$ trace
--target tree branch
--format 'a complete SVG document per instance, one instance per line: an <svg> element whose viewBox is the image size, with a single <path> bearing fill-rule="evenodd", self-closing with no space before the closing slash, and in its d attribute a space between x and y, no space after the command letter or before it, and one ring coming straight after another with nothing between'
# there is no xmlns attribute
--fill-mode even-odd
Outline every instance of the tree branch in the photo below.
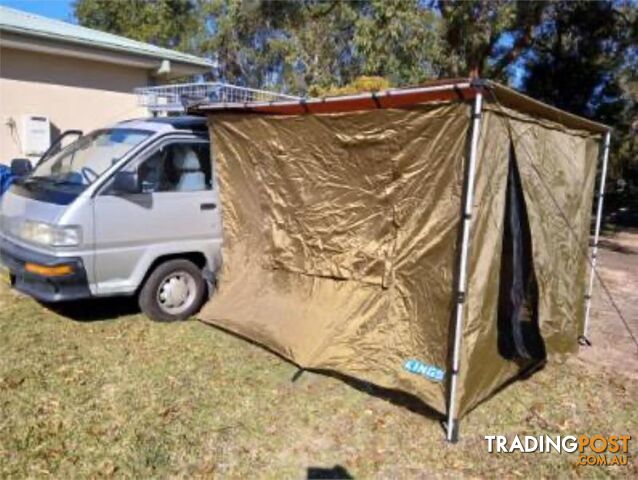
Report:
<svg viewBox="0 0 638 480"><path fill-rule="evenodd" d="M491 70L492 76L498 76L510 65L516 61L522 54L532 46L534 42L533 33L533 26L528 26L523 34L515 42L510 51L503 55Z"/></svg>

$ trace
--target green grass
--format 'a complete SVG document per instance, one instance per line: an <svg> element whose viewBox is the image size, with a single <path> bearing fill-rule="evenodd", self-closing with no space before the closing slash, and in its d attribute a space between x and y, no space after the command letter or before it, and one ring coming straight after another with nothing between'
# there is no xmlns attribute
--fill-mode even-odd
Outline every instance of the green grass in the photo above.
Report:
<svg viewBox="0 0 638 480"><path fill-rule="evenodd" d="M260 348L197 321L160 325L135 314L99 321L77 321L61 316L10 290L4 281L0 286L0 477L165 477L304 478L309 467L331 468L339 464L356 478L407 478L456 477L463 473L471 477L612 476L637 478L638 472L634 458L626 467L574 467L574 454L487 454L483 434L632 433L635 451L638 420L638 383L573 361L551 365L528 381L517 383L475 410L462 423L462 441L454 447L444 442L442 430L435 421L355 389L333 378L307 373L292 383L296 368ZM104 308L104 304L88 304L87 308Z"/></svg>

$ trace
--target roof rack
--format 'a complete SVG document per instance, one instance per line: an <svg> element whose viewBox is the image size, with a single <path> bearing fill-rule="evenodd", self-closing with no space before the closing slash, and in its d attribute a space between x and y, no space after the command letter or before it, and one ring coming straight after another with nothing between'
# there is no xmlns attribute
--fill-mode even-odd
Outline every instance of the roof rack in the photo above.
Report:
<svg viewBox="0 0 638 480"><path fill-rule="evenodd" d="M220 82L205 82L203 83L188 83L136 88L134 91L137 96L139 106L145 107L154 114L165 113L184 113L189 106L200 103L221 103L242 104L258 102L298 101L302 98L274 92L237 86Z"/></svg>

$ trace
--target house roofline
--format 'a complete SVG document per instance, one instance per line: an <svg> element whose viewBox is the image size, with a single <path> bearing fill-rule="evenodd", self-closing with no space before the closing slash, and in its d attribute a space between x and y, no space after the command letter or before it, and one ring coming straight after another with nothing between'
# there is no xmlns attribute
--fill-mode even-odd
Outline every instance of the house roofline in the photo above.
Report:
<svg viewBox="0 0 638 480"><path fill-rule="evenodd" d="M9 7L0 6L0 41L7 46L28 50L43 51L43 44L49 45L47 52L63 54L85 58L97 58L101 61L109 61L106 57L110 55L116 56L116 61L112 60L108 63L135 64L146 64L154 62L164 62L163 73L167 70L166 60L172 65L178 66L179 70L190 73L203 73L209 71L215 65L211 60L186 53L135 40L129 38L67 22L52 19ZM18 45L21 41L25 45Z"/></svg>
<svg viewBox="0 0 638 480"><path fill-rule="evenodd" d="M19 33L4 28L0 28L1 35L0 40L0 48L12 48L18 50L57 55L132 67L145 69L157 74L164 60L169 60L171 67L171 71L167 76L171 78L196 74L202 74L210 71L212 64L199 65L171 58L132 52L118 49L104 48L94 45L86 45L57 38Z"/></svg>

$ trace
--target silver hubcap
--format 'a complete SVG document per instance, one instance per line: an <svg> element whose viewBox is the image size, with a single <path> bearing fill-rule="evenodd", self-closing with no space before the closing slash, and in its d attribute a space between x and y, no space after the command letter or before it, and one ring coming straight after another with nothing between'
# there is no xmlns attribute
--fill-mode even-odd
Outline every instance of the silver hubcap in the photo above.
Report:
<svg viewBox="0 0 638 480"><path fill-rule="evenodd" d="M162 310L169 314L174 315L180 314L187 310L194 302L196 294L196 284L194 278L188 273L184 271L180 271L172 273L163 279L157 291L157 300L159 305Z"/></svg>

